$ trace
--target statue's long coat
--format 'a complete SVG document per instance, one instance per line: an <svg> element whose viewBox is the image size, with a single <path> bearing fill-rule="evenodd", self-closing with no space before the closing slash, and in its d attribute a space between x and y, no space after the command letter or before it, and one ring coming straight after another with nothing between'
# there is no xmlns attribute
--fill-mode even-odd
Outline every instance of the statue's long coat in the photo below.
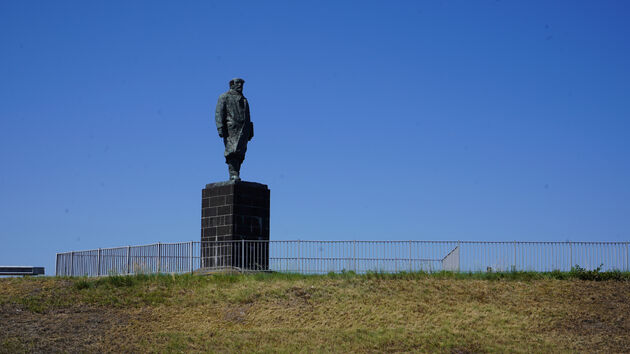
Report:
<svg viewBox="0 0 630 354"><path fill-rule="evenodd" d="M225 158L232 157L240 159L244 159L247 148L247 142L253 138L253 125L250 119L250 113L247 99L241 94L234 90L229 90L220 96L217 103L215 116L216 124L219 133L223 135L225 147Z"/></svg>

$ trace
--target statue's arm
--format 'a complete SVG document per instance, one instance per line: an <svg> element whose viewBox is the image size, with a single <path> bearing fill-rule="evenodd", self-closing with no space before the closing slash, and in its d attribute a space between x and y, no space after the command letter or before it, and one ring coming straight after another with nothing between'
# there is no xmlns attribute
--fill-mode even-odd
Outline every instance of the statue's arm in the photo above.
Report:
<svg viewBox="0 0 630 354"><path fill-rule="evenodd" d="M220 137L227 137L227 133L226 128L224 123L226 115L225 100L222 96L220 96L217 103L215 115L215 120L218 133Z"/></svg>

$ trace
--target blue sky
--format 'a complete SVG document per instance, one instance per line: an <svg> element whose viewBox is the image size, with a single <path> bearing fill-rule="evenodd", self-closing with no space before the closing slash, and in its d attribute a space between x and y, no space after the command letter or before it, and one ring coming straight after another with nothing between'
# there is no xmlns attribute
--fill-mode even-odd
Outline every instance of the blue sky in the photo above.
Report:
<svg viewBox="0 0 630 354"><path fill-rule="evenodd" d="M205 184L227 179L227 170L213 120L215 102L233 77L243 77L256 131L241 172L243 179L268 184L271 190L271 239L627 241L630 224L630 97L630 26L627 19L630 7L626 1L346 1L315 2L107 1L2 1L0 11L0 264L45 266L51 274L56 252L149 243L199 240L201 190Z"/></svg>

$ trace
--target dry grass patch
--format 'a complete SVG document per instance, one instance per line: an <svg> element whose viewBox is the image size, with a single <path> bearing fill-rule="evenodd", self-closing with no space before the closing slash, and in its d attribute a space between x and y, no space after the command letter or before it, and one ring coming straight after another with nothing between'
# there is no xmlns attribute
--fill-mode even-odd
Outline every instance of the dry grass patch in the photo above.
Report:
<svg viewBox="0 0 630 354"><path fill-rule="evenodd" d="M630 281L589 281L546 278L525 281L423 276L391 277L346 275L342 276L246 276L214 277L169 276L130 280L32 279L0 282L0 319L22 324L10 330L0 328L0 344L8 348L72 348L79 343L83 348L104 351L164 351L263 352L328 351L386 352L428 351L453 352L623 352L630 348ZM46 332L57 326L73 329L56 333L57 341L53 343L45 339ZM72 301L51 301L51 294L63 294ZM33 338L30 342L20 342L21 333ZM27 314L12 312L19 305ZM29 296L31 308L20 298Z"/></svg>

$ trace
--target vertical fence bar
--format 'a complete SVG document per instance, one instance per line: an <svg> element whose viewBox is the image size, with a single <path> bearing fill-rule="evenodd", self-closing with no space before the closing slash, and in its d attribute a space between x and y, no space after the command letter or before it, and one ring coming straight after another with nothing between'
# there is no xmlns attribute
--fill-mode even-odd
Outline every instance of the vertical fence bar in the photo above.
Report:
<svg viewBox="0 0 630 354"><path fill-rule="evenodd" d="M512 271L516 271L516 267L517 249L517 242L515 239L513 242L513 249L514 253L513 264Z"/></svg>
<svg viewBox="0 0 630 354"><path fill-rule="evenodd" d="M394 241L391 242L392 250L392 258L394 262L394 272L396 273L400 271L399 267L398 262L400 258L400 242ZM405 268L403 264L403 269Z"/></svg>
<svg viewBox="0 0 630 354"><path fill-rule="evenodd" d="M101 256L101 249L99 248L97 252L97 276L100 276Z"/></svg>
<svg viewBox="0 0 630 354"><path fill-rule="evenodd" d="M626 242L626 264L625 269L626 271L630 271L629 260L629 256L630 242Z"/></svg>
<svg viewBox="0 0 630 354"><path fill-rule="evenodd" d="M69 275L72 276L73 276L73 271L74 271L73 267L74 259L74 251L71 251L70 258L70 270Z"/></svg>
<svg viewBox="0 0 630 354"><path fill-rule="evenodd" d="M409 272L412 272L412 242L413 241L409 240Z"/></svg>
<svg viewBox="0 0 630 354"><path fill-rule="evenodd" d="M458 272L461 272L461 256L462 252L461 247L461 241L458 241L457 245L458 251Z"/></svg>
<svg viewBox="0 0 630 354"><path fill-rule="evenodd" d="M127 246L126 255L126 261L127 267L126 265L127 274L130 274L130 246Z"/></svg>
<svg viewBox="0 0 630 354"><path fill-rule="evenodd" d="M157 244L158 247L157 252L157 273L159 274L161 271L161 244L159 241Z"/></svg>
<svg viewBox="0 0 630 354"><path fill-rule="evenodd" d="M245 240L243 239L241 239L241 271L243 272L245 269Z"/></svg>
<svg viewBox="0 0 630 354"><path fill-rule="evenodd" d="M573 245L570 240L569 243L569 270L573 269Z"/></svg>
<svg viewBox="0 0 630 354"><path fill-rule="evenodd" d="M356 274L357 270L357 240L353 240L352 243L352 260L354 264L354 271Z"/></svg>
<svg viewBox="0 0 630 354"><path fill-rule="evenodd" d="M189 244L189 270L192 275L193 272L193 241L190 241Z"/></svg>

